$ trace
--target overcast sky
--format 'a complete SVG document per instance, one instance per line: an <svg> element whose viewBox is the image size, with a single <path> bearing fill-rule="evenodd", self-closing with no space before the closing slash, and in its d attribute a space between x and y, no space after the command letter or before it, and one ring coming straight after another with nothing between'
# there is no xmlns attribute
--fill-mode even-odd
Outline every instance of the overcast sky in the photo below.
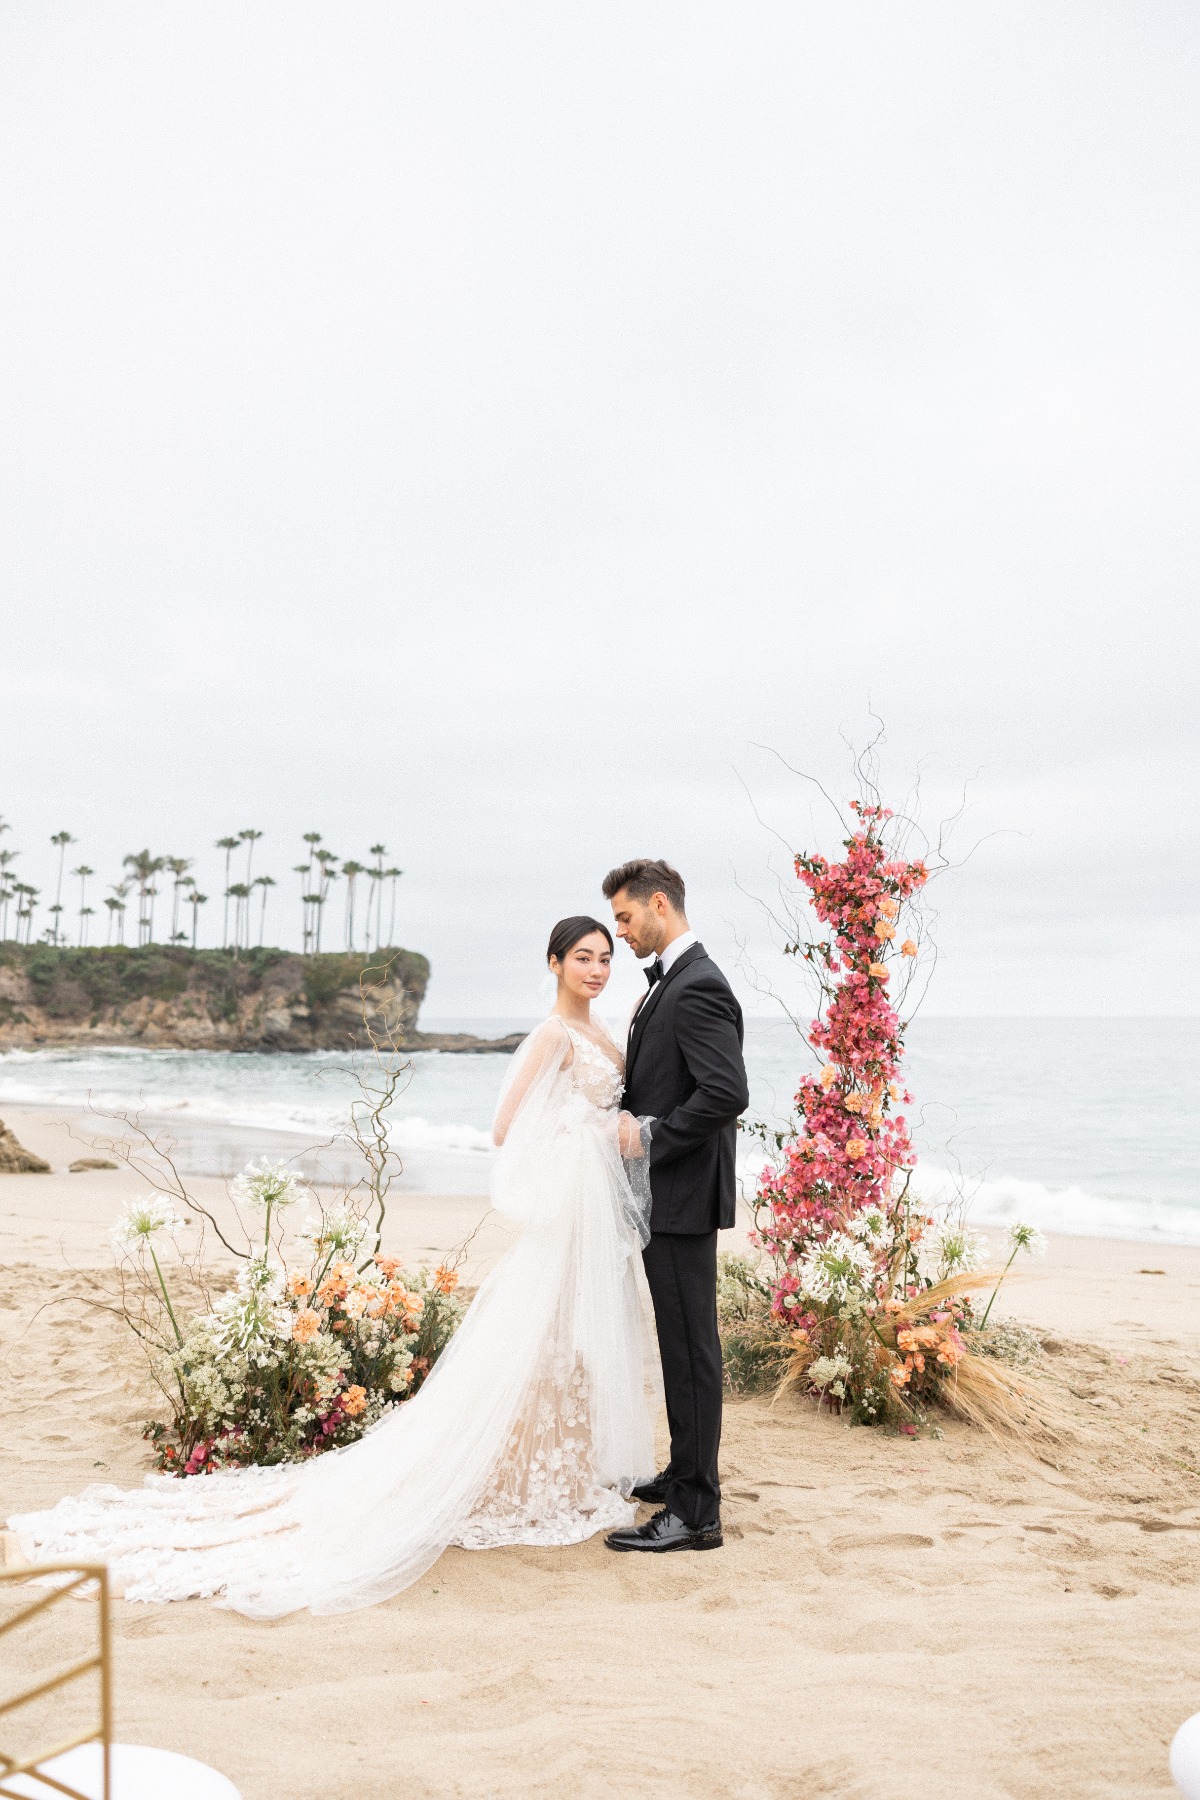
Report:
<svg viewBox="0 0 1200 1800"><path fill-rule="evenodd" d="M937 889L941 961L928 1009L944 1013L1196 1012L1197 493L1200 489L1200 13L1185 3L1023 5L484 3L14 3L0 11L1 808L25 878L52 886L51 832L66 827L106 883L136 848L195 856L219 935L220 835L260 827L257 868L278 877L267 936L297 941L294 865L311 828L341 857L381 839L404 871L397 936L432 958L429 1016L535 1011L548 926L563 913L601 907L599 877L629 854L666 854L690 880L693 922L731 971L741 938L767 980L775 967L752 901L785 860L749 802L790 844L837 848L837 823L758 744L849 794L844 740L865 741L872 707L888 721L887 784L902 792L922 758L933 824L969 777L972 806L956 842L974 858ZM639 979L623 950L622 993Z"/></svg>

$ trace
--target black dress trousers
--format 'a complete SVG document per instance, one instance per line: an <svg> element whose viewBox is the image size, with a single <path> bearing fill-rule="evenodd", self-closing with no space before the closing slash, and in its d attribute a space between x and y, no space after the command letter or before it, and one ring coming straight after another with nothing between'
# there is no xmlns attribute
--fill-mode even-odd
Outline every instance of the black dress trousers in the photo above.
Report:
<svg viewBox="0 0 1200 1800"><path fill-rule="evenodd" d="M654 1308L670 1434L669 1485L665 1505L694 1529L716 1522L720 1511L718 1461L722 1413L722 1363L716 1304L717 1232L696 1235L667 1233L653 1234L642 1255Z"/></svg>

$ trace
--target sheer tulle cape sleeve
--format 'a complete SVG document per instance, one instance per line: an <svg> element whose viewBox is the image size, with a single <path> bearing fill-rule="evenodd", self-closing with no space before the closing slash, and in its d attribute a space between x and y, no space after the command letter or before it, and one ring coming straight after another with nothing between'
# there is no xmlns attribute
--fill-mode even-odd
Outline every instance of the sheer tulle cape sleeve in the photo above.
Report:
<svg viewBox="0 0 1200 1800"><path fill-rule="evenodd" d="M524 1224L535 1213L540 1193L541 1153L561 1126L572 1097L569 1067L573 1051L570 1036L562 1021L553 1015L528 1037L517 1052L500 1094L493 1123L493 1139L497 1147L492 1179L492 1201L498 1211Z"/></svg>

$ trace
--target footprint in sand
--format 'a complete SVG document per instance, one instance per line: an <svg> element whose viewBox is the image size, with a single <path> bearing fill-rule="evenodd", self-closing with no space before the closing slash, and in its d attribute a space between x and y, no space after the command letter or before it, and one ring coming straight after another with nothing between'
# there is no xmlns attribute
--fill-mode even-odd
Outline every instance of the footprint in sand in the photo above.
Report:
<svg viewBox="0 0 1200 1800"><path fill-rule="evenodd" d="M889 1534L854 1534L841 1537L832 1541L829 1547L836 1552L869 1549L933 1548L936 1540L927 1536L911 1533L893 1533Z"/></svg>

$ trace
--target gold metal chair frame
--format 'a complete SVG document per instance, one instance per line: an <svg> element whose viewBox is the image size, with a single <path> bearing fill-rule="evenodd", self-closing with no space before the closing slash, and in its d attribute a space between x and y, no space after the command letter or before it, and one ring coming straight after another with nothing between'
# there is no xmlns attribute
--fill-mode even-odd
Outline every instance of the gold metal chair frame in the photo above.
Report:
<svg viewBox="0 0 1200 1800"><path fill-rule="evenodd" d="M39 1766L84 1744L98 1740L102 1746L103 1800L111 1800L112 1666L108 1571L104 1564L87 1564L70 1561L54 1561L0 1570L0 1583L26 1582L55 1574L70 1577L0 1623L0 1637L93 1581L96 1585L95 1597L98 1603L98 1649L94 1654L0 1702L0 1717L95 1670L99 1672L99 1723L93 1728L26 1759L16 1760L0 1749L0 1796L10 1800L21 1800L6 1783L19 1775L29 1775L71 1800L91 1800L78 1789L47 1773Z"/></svg>

